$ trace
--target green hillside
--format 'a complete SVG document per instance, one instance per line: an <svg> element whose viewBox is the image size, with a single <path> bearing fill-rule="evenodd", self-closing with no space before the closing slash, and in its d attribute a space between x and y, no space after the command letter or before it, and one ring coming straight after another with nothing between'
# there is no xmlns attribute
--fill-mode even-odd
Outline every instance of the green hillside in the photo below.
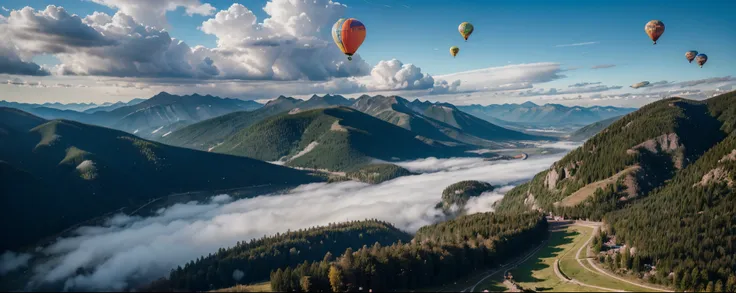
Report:
<svg viewBox="0 0 736 293"><path fill-rule="evenodd" d="M483 192L493 191L494 187L490 183L473 180L467 180L465 181L461 181L453 184L444 189L442 193L442 201L435 206L441 209L446 213L450 213L453 205L461 212L470 198L480 196Z"/></svg>
<svg viewBox="0 0 736 293"><path fill-rule="evenodd" d="M280 268L293 267L305 262L321 261L331 255L338 256L347 249L357 250L366 245L372 245L376 243L386 246L398 242L406 242L410 240L411 236L388 223L374 220L366 220L334 224L302 230L240 242L236 246L226 249L222 248L216 253L200 258L174 270L169 277L169 283L171 288L190 291L198 291L210 289L210 283L215 288L224 288L236 285L268 280L271 272ZM243 272L243 277L236 281L232 276L235 269ZM210 271L214 273L198 274L199 271Z"/></svg>
<svg viewBox="0 0 736 293"><path fill-rule="evenodd" d="M531 182L519 186L510 191L499 204L499 209L524 210L530 208L540 208L551 211L556 204L577 191L589 185L609 178L626 169L637 166L641 167L620 178L621 184L616 184L614 192L595 198L589 196L596 190L589 190L588 200L598 201L602 205L592 205L605 210L615 209L626 202L617 200L626 193L625 198L632 198L645 195L654 188L659 186L672 177L677 170L683 169L724 137L724 133L720 130L721 123L708 113L708 106L703 103L676 98L672 98L650 104L620 119L554 164L550 169L536 175ZM594 212L588 209L587 214ZM586 195L575 194L582 197Z"/></svg>
<svg viewBox="0 0 736 293"><path fill-rule="evenodd" d="M222 145L215 147L212 151L248 157L266 161L284 161L286 165L336 171L348 171L377 159L388 161L406 160L434 156L442 157L455 154L450 148L440 145L430 145L416 138L416 134L351 108L337 107L282 114L262 121L240 131L227 138Z"/></svg>
<svg viewBox="0 0 736 293"><path fill-rule="evenodd" d="M402 167L392 164L371 164L354 171L348 172L345 176L351 179L373 184L376 184L394 179L403 176L413 175L413 173Z"/></svg>
<svg viewBox="0 0 736 293"><path fill-rule="evenodd" d="M421 102L417 100L410 102L403 98L396 96L373 96L363 95L355 101L352 107L368 114L416 133L428 139L443 143L447 145L469 145L493 147L509 147L504 142L523 140L535 140L543 138L503 128L458 110L455 106L445 103L434 104L429 102Z"/></svg>
<svg viewBox="0 0 736 293"><path fill-rule="evenodd" d="M456 281L460 278L485 269L495 267L520 255L546 238L547 222L540 213L528 213L513 215L499 215L492 213L480 213L455 219L442 223L422 227L411 242L398 242L389 246L378 244L367 244L356 251L350 248L334 260L327 256L322 260L273 271L270 278L272 290L283 292L301 291L318 292L354 292L368 289L377 292L401 291L406 292L421 289L426 289Z"/></svg>
<svg viewBox="0 0 736 293"><path fill-rule="evenodd" d="M554 165L551 169L539 174L530 182L519 186L508 193L497 207L497 211L515 212L535 208L574 218L602 219L606 223L609 235L615 236L616 242L636 249L636 261L614 266L617 270L641 276L645 273L644 264L656 266L656 270L647 277L650 281L688 291L717 290L736 290L736 261L733 257L736 251L732 244L736 239L736 213L736 194L733 183L736 176L736 92L730 92L701 102L672 98L653 103L620 119ZM623 260L631 259L625 253Z"/></svg>
<svg viewBox="0 0 736 293"><path fill-rule="evenodd" d="M597 134L602 131L610 125L621 118L623 116L616 116L610 118L593 123L583 127L570 134L567 138L574 141L583 141Z"/></svg>
<svg viewBox="0 0 736 293"><path fill-rule="evenodd" d="M0 250L15 249L34 244L42 238L52 235L81 222L127 207L132 207L143 204L152 199L183 192L225 189L270 184L289 186L319 180L303 172L247 158L202 152L168 146L144 140L120 131L64 120L47 121L20 111L1 108L0 114L0 170L3 175L3 203L0 209L2 216L2 235L14 235L3 242Z"/></svg>
<svg viewBox="0 0 736 293"><path fill-rule="evenodd" d="M261 108L251 111L241 111L228 114L206 120L180 129L161 139L161 142L172 145L202 150L208 150L222 142L230 136L260 121L270 117L293 109L305 102L301 100L289 97L280 96L276 99L269 102ZM322 102L339 101L337 98L331 99L321 99L313 97L311 105L323 105Z"/></svg>
<svg viewBox="0 0 736 293"><path fill-rule="evenodd" d="M208 150L213 147L222 142L231 135L251 125L264 119L291 109L302 100L284 97L282 96L275 100L268 103L263 107L259 109L251 111L239 111L209 119L180 129L161 139L161 142L172 145L202 150Z"/></svg>

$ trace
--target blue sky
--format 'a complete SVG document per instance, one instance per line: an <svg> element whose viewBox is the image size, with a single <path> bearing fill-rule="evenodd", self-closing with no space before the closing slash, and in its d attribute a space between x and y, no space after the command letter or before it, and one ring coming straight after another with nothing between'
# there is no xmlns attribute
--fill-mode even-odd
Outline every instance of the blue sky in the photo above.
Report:
<svg viewBox="0 0 736 293"><path fill-rule="evenodd" d="M736 9L736 1L644 1L599 1L535 0L521 1L355 0L339 1L348 6L344 16L360 19L366 26L369 34L358 52L370 65L393 58L419 66L425 74L440 75L476 69L525 63L548 62L561 63L562 68L580 68L563 74L569 78L548 83L553 86L562 87L580 81L601 81L608 85L626 86L642 80L656 81L660 80L683 81L733 75L736 71L736 20L732 14ZM216 47L217 36L204 34L199 28L202 22L214 16L186 15L183 6L166 14L171 36L183 40L190 46L201 45L211 48ZM66 0L5 0L2 5L10 9L19 9L27 5L39 10L50 4L66 7L69 12L84 16L96 11L114 14L115 9L88 1ZM651 19L660 19L666 24L666 32L654 46L643 31L644 24ZM709 56L709 62L701 69L685 60L684 53L688 50L696 50ZM250 8L260 21L269 16L262 10L265 0L245 0L236 2ZM468 43L463 41L457 30L458 23L469 20L476 28ZM218 12L231 6L233 1L212 0L202 2L210 3ZM38 63L52 65L59 62L46 54L33 58ZM450 58L448 48L454 45L459 46L461 50L457 58ZM616 65L610 68L593 70L593 66L607 64ZM558 47L566 44L593 43L588 45ZM328 30L322 30L323 37L328 39ZM8 16L8 12L0 11L0 15Z"/></svg>

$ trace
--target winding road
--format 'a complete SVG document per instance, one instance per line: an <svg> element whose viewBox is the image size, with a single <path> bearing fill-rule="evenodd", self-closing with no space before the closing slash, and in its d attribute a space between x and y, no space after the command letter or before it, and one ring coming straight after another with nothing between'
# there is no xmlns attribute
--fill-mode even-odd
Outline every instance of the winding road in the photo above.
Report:
<svg viewBox="0 0 736 293"><path fill-rule="evenodd" d="M505 273L509 270L515 268L519 265L527 260L536 254L540 250L547 245L548 241L549 240L545 240L539 245L521 259L513 263L508 264L501 267L495 270L490 272L473 285L460 292L474 292L477 286L487 279L493 276L502 271Z"/></svg>
<svg viewBox="0 0 736 293"><path fill-rule="evenodd" d="M580 255L584 249L588 248L590 242L594 239L595 235L598 230L602 225L602 223L598 222L577 221L575 225L593 228L593 232L588 240L577 252L576 259L580 266L591 272L595 274L602 274L606 276L617 280L623 282L639 287L662 292L675 292L673 291L664 289L650 286L643 284L627 280L620 277L614 275L602 269L589 258L587 256L587 252L585 258L587 261L596 271L591 270L590 268L586 266L582 263ZM621 290L617 290L621 292L626 292Z"/></svg>

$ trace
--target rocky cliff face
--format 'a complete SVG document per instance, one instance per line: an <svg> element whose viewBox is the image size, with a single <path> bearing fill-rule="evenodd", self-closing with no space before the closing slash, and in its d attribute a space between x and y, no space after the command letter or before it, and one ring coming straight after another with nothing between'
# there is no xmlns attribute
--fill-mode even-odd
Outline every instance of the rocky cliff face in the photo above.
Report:
<svg viewBox="0 0 736 293"><path fill-rule="evenodd" d="M645 150L653 154L666 153L671 155L675 168L680 169L685 168L684 151L685 146L682 144L678 135L674 133L669 133L645 141L633 147L626 152L629 154L636 154L643 150Z"/></svg>

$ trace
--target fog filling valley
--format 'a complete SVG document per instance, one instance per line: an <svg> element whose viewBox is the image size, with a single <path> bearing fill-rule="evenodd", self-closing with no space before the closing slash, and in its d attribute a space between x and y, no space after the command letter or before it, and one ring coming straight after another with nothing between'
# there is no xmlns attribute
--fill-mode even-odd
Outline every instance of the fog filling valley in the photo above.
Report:
<svg viewBox="0 0 736 293"><path fill-rule="evenodd" d="M377 219L392 223L398 228L412 233L421 227L443 219L443 214L433 208L441 199L442 191L451 184L465 180L478 180L492 183L497 189L470 200L466 207L468 213L492 211L491 205L516 183L529 179L562 157L564 153L543 156L533 156L526 160L486 162L479 158L424 159L396 164L422 174L402 177L379 184L373 185L352 181L328 184L320 183L302 185L286 193L236 200L227 195L218 195L204 202L192 202L174 205L160 210L153 216L145 218L120 214L108 219L105 225L78 228L71 237L61 239L42 250L44 261L35 261L32 284L48 282L63 282L66 289L107 290L119 290L168 275L169 271L201 256L216 252L220 247L232 247L237 242L288 231L352 220ZM3 266L20 267L16 255L12 255L14 263ZM570 146L554 145L569 150ZM84 268L87 273L81 274L79 268Z"/></svg>

